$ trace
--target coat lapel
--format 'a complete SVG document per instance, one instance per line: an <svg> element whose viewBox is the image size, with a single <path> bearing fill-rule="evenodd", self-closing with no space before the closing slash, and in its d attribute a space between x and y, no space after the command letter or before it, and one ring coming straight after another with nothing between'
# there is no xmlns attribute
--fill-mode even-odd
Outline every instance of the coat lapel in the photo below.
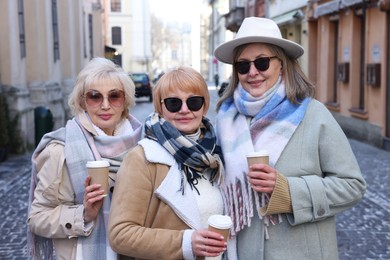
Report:
<svg viewBox="0 0 390 260"><path fill-rule="evenodd" d="M149 162L165 164L171 166L165 178L155 192L156 196L169 205L176 214L180 218L189 226L194 229L199 229L202 227L197 202L193 192L187 181L185 183L184 194L180 191L180 187L182 179L182 174L178 169L178 165L171 154L170 154L158 143L149 139L142 139L139 143L144 149L146 158Z"/></svg>

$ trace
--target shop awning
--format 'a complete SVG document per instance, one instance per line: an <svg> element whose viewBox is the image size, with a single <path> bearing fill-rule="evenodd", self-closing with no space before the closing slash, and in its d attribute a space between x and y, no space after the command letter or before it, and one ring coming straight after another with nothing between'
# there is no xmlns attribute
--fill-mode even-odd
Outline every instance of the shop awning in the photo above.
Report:
<svg viewBox="0 0 390 260"><path fill-rule="evenodd" d="M334 13L339 11L340 7L341 0L335 0L328 2L317 6L317 7L315 10L315 12L314 17L318 17L329 14Z"/></svg>
<svg viewBox="0 0 390 260"><path fill-rule="evenodd" d="M105 45L105 50L106 54L108 52L116 52L116 48L115 48Z"/></svg>
<svg viewBox="0 0 390 260"><path fill-rule="evenodd" d="M298 10L294 10L278 16L271 18L274 22L280 26L281 26L288 23L292 23L298 20L298 19L302 19L304 16L303 12L299 9Z"/></svg>
<svg viewBox="0 0 390 260"><path fill-rule="evenodd" d="M318 5L315 11L314 17L318 18L319 17L325 15L326 15L337 12L341 9L347 8L355 5L362 4L364 0L335 0L319 5Z"/></svg>

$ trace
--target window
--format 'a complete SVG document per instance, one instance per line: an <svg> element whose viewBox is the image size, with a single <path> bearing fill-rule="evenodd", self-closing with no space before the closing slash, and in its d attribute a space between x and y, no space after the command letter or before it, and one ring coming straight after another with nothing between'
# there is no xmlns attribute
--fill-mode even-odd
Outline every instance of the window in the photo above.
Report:
<svg viewBox="0 0 390 260"><path fill-rule="evenodd" d="M86 14L83 10L82 28L83 34L82 32L83 42L83 52L84 58L87 58L87 46L86 37L86 33L85 18Z"/></svg>
<svg viewBox="0 0 390 260"><path fill-rule="evenodd" d="M24 16L24 7L23 0L18 0L18 13L19 31L19 38L20 52L21 58L25 58L26 56L26 50L25 35Z"/></svg>
<svg viewBox="0 0 390 260"><path fill-rule="evenodd" d="M112 27L112 44L115 45L119 45L123 44L121 42L121 27Z"/></svg>
<svg viewBox="0 0 390 260"><path fill-rule="evenodd" d="M331 103L336 104L337 104L338 100L338 79L337 77L338 73L337 68L338 70L338 64L339 40L339 20L335 20L330 22L330 30L331 34L330 37L334 39L330 40L333 41L333 60L334 58L333 66L334 70L333 81L332 80L333 86L330 88L331 92L328 98Z"/></svg>
<svg viewBox="0 0 390 260"><path fill-rule="evenodd" d="M111 12L121 12L121 0L111 0Z"/></svg>
<svg viewBox="0 0 390 260"><path fill-rule="evenodd" d="M88 21L89 37L90 53L90 58L94 57L93 56L93 19L92 14L89 14L88 17Z"/></svg>
<svg viewBox="0 0 390 260"><path fill-rule="evenodd" d="M53 37L53 50L54 62L55 62L60 59L59 43L58 24L57 2L57 1L58 0L52 0L52 19Z"/></svg>
<svg viewBox="0 0 390 260"><path fill-rule="evenodd" d="M171 53L171 59L174 60L178 60L177 50L172 50Z"/></svg>
<svg viewBox="0 0 390 260"><path fill-rule="evenodd" d="M365 25L366 21L365 20L365 16L361 15L359 16L358 17L358 21L360 28L360 34L358 40L360 37L360 45L361 43L360 54L361 59L360 66L360 71L359 98L358 109L362 111L364 111L365 107L365 83L364 79L365 73L365 51L366 47L365 40L366 42L365 33L366 35L365 29L366 31Z"/></svg>

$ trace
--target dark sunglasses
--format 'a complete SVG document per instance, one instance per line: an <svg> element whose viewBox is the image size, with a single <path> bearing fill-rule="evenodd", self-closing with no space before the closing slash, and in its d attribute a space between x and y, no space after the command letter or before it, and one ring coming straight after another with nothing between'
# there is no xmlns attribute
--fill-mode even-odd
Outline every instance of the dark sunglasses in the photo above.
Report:
<svg viewBox="0 0 390 260"><path fill-rule="evenodd" d="M103 94L95 90L90 90L84 94L85 102L86 100L87 105L92 107L96 107L100 106L103 102L104 98ZM120 90L113 90L108 93L108 94L107 98L110 104L114 107L120 107L124 104L125 96L124 92Z"/></svg>
<svg viewBox="0 0 390 260"><path fill-rule="evenodd" d="M180 110L182 106L183 102L181 99L174 97L170 97L172 98L166 98L162 100L161 99L161 103L164 103L167 110L170 112L174 113L180 111ZM189 110L193 111L197 111L200 110L204 103L204 97L202 96L193 96L191 97L190 97L185 101L187 106Z"/></svg>
<svg viewBox="0 0 390 260"><path fill-rule="evenodd" d="M271 56L273 57L262 57L258 58L253 61L239 61L234 63L234 65L239 74L246 74L249 72L251 63L253 62L257 70L262 71L267 71L270 65L270 60L274 58L278 58L275 56Z"/></svg>

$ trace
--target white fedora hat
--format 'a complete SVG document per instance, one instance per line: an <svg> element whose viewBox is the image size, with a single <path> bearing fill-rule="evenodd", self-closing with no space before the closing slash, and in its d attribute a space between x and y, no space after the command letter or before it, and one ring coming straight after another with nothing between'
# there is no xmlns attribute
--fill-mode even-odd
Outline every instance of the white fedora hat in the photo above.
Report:
<svg viewBox="0 0 390 260"><path fill-rule="evenodd" d="M224 63L233 64L233 52L235 48L241 45L249 43L266 43L275 45L281 47L285 51L286 55L294 59L299 58L304 52L303 47L296 43L292 41L284 39L281 34L280 30L276 23L270 19L257 17L249 17L245 18L236 35L235 39L221 44L215 49L214 54L217 59Z"/></svg>

